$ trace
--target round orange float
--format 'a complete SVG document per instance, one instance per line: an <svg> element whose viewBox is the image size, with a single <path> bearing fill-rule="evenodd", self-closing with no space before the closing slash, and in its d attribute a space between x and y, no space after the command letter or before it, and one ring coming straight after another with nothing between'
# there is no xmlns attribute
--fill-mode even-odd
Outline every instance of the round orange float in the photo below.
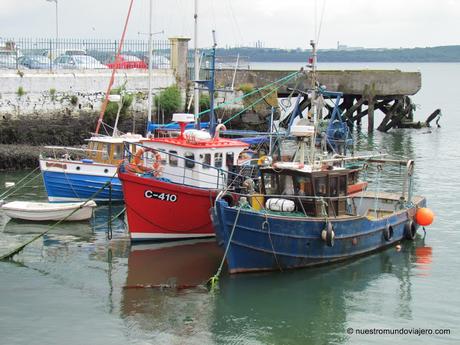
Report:
<svg viewBox="0 0 460 345"><path fill-rule="evenodd" d="M415 217L416 223L422 226L426 226L431 225L434 219L434 213L428 208L419 208L416 213Z"/></svg>

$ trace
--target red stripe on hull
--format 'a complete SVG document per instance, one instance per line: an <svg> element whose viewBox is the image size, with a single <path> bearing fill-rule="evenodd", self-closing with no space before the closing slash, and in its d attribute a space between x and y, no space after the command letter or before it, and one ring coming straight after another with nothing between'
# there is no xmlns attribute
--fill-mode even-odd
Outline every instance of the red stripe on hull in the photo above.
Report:
<svg viewBox="0 0 460 345"><path fill-rule="evenodd" d="M218 191L201 189L160 181L153 178L142 177L132 174L119 172L119 177L122 182L123 190L126 206L130 235L132 239L144 240L167 239L173 239L209 236L215 236L209 214L209 210L212 206Z"/></svg>

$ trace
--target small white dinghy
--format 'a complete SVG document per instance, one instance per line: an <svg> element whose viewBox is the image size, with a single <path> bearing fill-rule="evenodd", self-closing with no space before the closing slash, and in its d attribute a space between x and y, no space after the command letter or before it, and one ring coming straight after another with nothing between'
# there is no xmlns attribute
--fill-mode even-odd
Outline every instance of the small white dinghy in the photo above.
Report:
<svg viewBox="0 0 460 345"><path fill-rule="evenodd" d="M84 202L76 203L44 203L38 202L16 201L7 203L2 206L1 207L5 214L11 218L34 221L58 221L64 219L67 221L77 221L89 219L92 215L92 209L98 205L92 200L85 203ZM74 213L70 215L73 211Z"/></svg>

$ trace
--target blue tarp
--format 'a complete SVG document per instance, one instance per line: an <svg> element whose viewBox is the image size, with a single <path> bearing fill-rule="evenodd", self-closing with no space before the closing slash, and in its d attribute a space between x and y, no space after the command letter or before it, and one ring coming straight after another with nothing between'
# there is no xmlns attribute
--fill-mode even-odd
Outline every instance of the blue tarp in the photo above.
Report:
<svg viewBox="0 0 460 345"><path fill-rule="evenodd" d="M250 145L258 145L264 143L268 143L270 139L266 136L260 136L258 137L249 137L235 138L238 140L246 143Z"/></svg>

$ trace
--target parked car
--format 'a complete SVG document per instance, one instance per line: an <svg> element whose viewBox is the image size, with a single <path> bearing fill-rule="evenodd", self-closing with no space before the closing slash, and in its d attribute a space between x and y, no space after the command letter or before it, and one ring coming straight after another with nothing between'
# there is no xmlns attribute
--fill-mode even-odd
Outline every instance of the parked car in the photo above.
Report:
<svg viewBox="0 0 460 345"><path fill-rule="evenodd" d="M16 69L17 67L17 57L15 53L7 52L0 52L0 69Z"/></svg>
<svg viewBox="0 0 460 345"><path fill-rule="evenodd" d="M100 63L99 61L92 57L87 55L62 55L55 59L54 64L55 69L107 69L108 67Z"/></svg>
<svg viewBox="0 0 460 345"><path fill-rule="evenodd" d="M148 65L143 61L137 57L132 55L120 55L119 57L119 61L115 63L115 56L113 55L107 60L106 64L109 68L126 69L133 69L135 68L140 69L144 69L148 68Z"/></svg>
<svg viewBox="0 0 460 345"><path fill-rule="evenodd" d="M23 56L19 58L18 59L18 63L22 66L24 66L31 69L48 69L51 67L50 64L50 59L45 56L37 55L31 55L27 56Z"/></svg>
<svg viewBox="0 0 460 345"><path fill-rule="evenodd" d="M56 58L61 56L64 55L87 55L87 53L85 49L81 48L70 48L62 47L64 48L60 48L56 49L56 48L49 50L44 50L43 55L51 59L51 60L55 60Z"/></svg>
<svg viewBox="0 0 460 345"><path fill-rule="evenodd" d="M162 55L153 55L152 58L152 68L157 69L166 69L170 68L170 60L166 57ZM143 56L143 60L147 66L148 69L148 59L149 59L148 55L144 55L146 56Z"/></svg>

